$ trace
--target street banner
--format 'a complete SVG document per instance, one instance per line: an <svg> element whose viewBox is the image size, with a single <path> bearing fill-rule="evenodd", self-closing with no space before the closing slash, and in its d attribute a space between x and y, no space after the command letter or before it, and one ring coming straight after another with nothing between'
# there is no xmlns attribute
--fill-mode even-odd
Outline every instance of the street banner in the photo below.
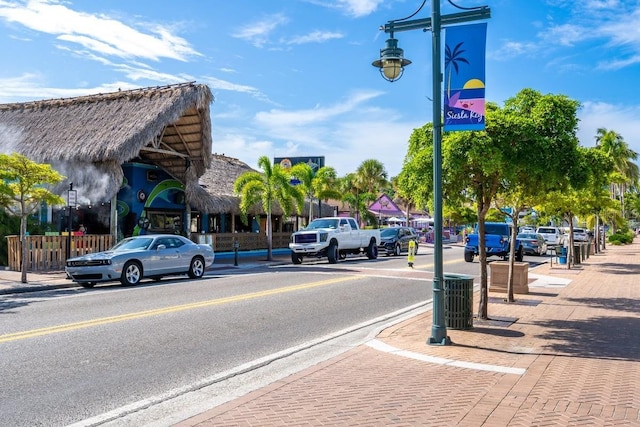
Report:
<svg viewBox="0 0 640 427"><path fill-rule="evenodd" d="M485 56L487 23L474 24L446 27L445 49L444 104L444 131L475 131L484 130L485 126Z"/></svg>

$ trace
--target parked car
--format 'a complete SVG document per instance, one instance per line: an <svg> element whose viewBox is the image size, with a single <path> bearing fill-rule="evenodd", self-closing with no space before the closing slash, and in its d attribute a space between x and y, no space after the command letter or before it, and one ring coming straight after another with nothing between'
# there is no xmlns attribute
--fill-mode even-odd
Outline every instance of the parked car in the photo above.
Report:
<svg viewBox="0 0 640 427"><path fill-rule="evenodd" d="M573 230L573 238L574 242L588 242L590 238L588 231L586 230L587 229L574 227ZM567 232L564 237L567 242L569 239L569 231L567 228Z"/></svg>
<svg viewBox="0 0 640 427"><path fill-rule="evenodd" d="M144 235L127 238L119 242L109 250L68 259L66 263L65 271L70 279L89 289L97 283L109 281L119 281L124 285L136 285L144 278L150 278L158 280L164 276L185 274L192 278L199 278L203 276L206 269L214 263L214 251L210 245L196 244L183 236L168 234Z"/></svg>
<svg viewBox="0 0 640 427"><path fill-rule="evenodd" d="M378 248L380 253L386 253L387 256L392 255L400 256L402 252L408 252L409 242L413 240L416 244L415 251L417 255L419 243L419 236L413 228L407 227L389 227L380 230L380 244Z"/></svg>
<svg viewBox="0 0 640 427"><path fill-rule="evenodd" d="M505 222L486 222L484 225L484 236L485 240L484 245L486 249L486 257L498 256L503 258L504 261L509 259L512 225ZM474 232L468 235L465 240L464 259L467 262L473 262L474 257L479 255L479 245L480 237L477 223ZM523 253L519 240L517 238L514 247L516 261L521 262Z"/></svg>
<svg viewBox="0 0 640 427"><path fill-rule="evenodd" d="M564 238L563 234L558 227L548 226L537 227L536 233L541 234L546 242L548 246L555 245L562 245L564 242Z"/></svg>
<svg viewBox="0 0 640 427"><path fill-rule="evenodd" d="M533 226L523 226L519 228L519 233L534 233L536 232L536 228Z"/></svg>
<svg viewBox="0 0 640 427"><path fill-rule="evenodd" d="M538 256L543 255L547 253L547 244L544 238L541 234L535 233L521 233L517 235L517 239L521 242L522 250L524 254L536 255Z"/></svg>

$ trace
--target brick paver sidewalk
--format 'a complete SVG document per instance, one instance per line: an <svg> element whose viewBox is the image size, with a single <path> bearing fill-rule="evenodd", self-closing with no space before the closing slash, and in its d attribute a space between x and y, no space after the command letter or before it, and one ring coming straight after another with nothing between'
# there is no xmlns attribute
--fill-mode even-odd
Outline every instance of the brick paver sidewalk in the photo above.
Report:
<svg viewBox="0 0 640 427"><path fill-rule="evenodd" d="M530 294L516 296L516 303L505 303L503 294L490 293L489 312L490 321L474 321L474 328L468 331L448 330L453 345L433 346L425 344L431 329L431 311L383 331L371 345L364 345L183 422L178 426L388 426L452 426L640 425L640 238L632 246L608 246L604 253L593 255L573 270L548 265L531 273L545 275L547 280L530 283ZM391 353L380 350L385 344L399 350Z"/></svg>

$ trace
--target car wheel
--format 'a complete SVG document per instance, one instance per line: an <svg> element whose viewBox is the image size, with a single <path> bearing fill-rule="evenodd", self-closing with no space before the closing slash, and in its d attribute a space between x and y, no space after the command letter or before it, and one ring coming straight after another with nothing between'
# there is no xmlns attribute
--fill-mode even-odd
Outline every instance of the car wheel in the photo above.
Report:
<svg viewBox="0 0 640 427"><path fill-rule="evenodd" d="M378 255L378 249L376 244L375 239L372 239L369 244L367 248L367 257L370 259L376 259Z"/></svg>
<svg viewBox="0 0 640 427"><path fill-rule="evenodd" d="M335 264L337 263L339 258L339 254L337 242L333 241L329 245L327 257L330 264Z"/></svg>
<svg viewBox="0 0 640 427"><path fill-rule="evenodd" d="M473 262L474 255L472 252L466 251L464 253L464 258L465 262Z"/></svg>
<svg viewBox="0 0 640 427"><path fill-rule="evenodd" d="M396 256L400 256L401 254L401 249L400 244L396 244L395 248L394 249L394 255Z"/></svg>
<svg viewBox="0 0 640 427"><path fill-rule="evenodd" d="M139 263L135 261L128 261L124 266L120 280L123 286L134 286L138 284L142 278L142 269Z"/></svg>
<svg viewBox="0 0 640 427"><path fill-rule="evenodd" d="M302 256L301 256L294 252L292 252L291 255L291 259L293 264L298 265L302 263Z"/></svg>
<svg viewBox="0 0 640 427"><path fill-rule="evenodd" d="M84 288L92 288L94 287L96 283L92 282L88 282L84 283L81 283L81 286Z"/></svg>
<svg viewBox="0 0 640 427"><path fill-rule="evenodd" d="M192 259L188 273L188 276L192 279L201 278L204 274L205 270L205 266L204 261L201 257L197 256Z"/></svg>

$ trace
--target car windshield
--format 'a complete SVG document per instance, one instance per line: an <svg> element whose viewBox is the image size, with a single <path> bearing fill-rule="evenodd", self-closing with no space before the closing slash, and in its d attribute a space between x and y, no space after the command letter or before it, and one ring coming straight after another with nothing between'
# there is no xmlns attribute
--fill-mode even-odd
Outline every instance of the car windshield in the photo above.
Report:
<svg viewBox="0 0 640 427"><path fill-rule="evenodd" d="M555 230L550 228L542 228L538 229L538 232L541 233L551 234L555 234Z"/></svg>
<svg viewBox="0 0 640 427"><path fill-rule="evenodd" d="M339 220L337 219L316 219L311 222L306 228L308 230L320 229L325 228L337 229Z"/></svg>
<svg viewBox="0 0 640 427"><path fill-rule="evenodd" d="M386 228L381 230L381 237L394 237L397 235L398 231L398 229L392 228Z"/></svg>
<svg viewBox="0 0 640 427"><path fill-rule="evenodd" d="M124 239L112 248L113 251L124 251L140 249L147 249L154 239L150 237L149 238L139 237L134 237L132 238Z"/></svg>

